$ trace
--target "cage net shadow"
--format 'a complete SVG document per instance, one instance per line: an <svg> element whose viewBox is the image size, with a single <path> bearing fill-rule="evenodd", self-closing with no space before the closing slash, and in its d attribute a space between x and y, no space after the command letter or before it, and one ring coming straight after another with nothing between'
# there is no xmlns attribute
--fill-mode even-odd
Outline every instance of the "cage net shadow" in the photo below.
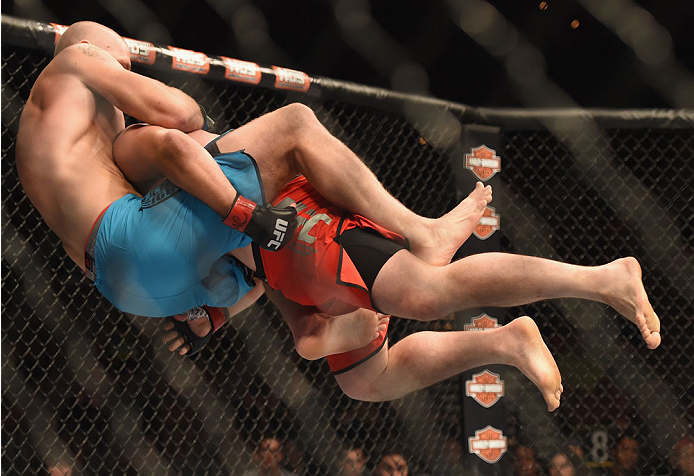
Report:
<svg viewBox="0 0 694 476"><path fill-rule="evenodd" d="M342 449L356 447L366 448L373 459L389 450L407 454L411 473L443 474L452 467L449 442L462 441L460 381L455 377L391 403L356 402L343 395L323 361L303 361L294 350L291 334L274 307L264 299L231 321L197 357L184 359L168 353L161 343L158 321L117 312L67 258L60 244L22 192L14 165L14 145L22 106L35 79L50 59L42 52L4 44L2 55L2 474L40 474L62 460L80 474L242 474L250 467L255 449L264 436L275 435L283 444L285 467L311 475L336 474ZM502 189L494 192L505 202L502 249L586 265L603 264L620 256L639 255L644 269L644 282L662 322L663 343L657 352L646 352L637 330L603 306L576 300L552 301L508 310L509 318L527 314L536 320L563 373L565 394L557 414L547 414L539 392L520 374L509 380L505 402L509 419L509 443L531 441L542 459L569 442L580 442L595 467L609 464L611 443L624 434L637 439L643 464L653 473L670 475L667 459L674 444L691 429L694 414L692 333L694 270L694 135L691 129L638 129L620 128L560 138L546 130L502 130ZM339 100L327 100L158 72L157 77L204 102L222 130L234 128L290 102L301 100L312 108L322 123L361 157L393 195L418 214L437 218L453 207L457 199L448 151L431 146L403 115ZM389 336L392 343L418 330L462 329L462 322L453 315L450 319L426 324L394 318Z"/></svg>

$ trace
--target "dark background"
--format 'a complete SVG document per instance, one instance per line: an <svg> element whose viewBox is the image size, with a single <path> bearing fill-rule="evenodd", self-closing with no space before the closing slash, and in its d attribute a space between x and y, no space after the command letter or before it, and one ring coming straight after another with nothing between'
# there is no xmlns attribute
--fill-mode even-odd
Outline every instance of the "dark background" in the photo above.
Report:
<svg viewBox="0 0 694 476"><path fill-rule="evenodd" d="M475 106L526 107L536 105L523 102L510 80L503 62L486 51L454 23L449 2L441 0L411 0L389 1L361 0L281 2L270 0L159 0L148 2L136 0L89 0L63 1L15 0L2 2L2 12L20 17L64 24L87 19L104 23L125 36L230 57L302 70L313 76L324 76L381 87L412 91ZM540 9L540 0L491 0L491 4L531 43L544 53L547 76L580 106L598 108L692 108L694 93L679 101L653 86L649 74L657 76L657 67L647 72L635 53L612 31L600 22L576 0L548 0L546 9ZM644 8L668 33L672 41L671 50L694 91L694 36L691 31L694 18L694 0L644 0L620 2L605 0L610 3ZM376 56L369 60L355 48L341 26L347 21L363 21L368 20L364 30L380 35L369 50ZM427 72L428 80L418 87L393 81L394 67L403 63L416 63ZM576 29L570 26L574 19L580 23Z"/></svg>

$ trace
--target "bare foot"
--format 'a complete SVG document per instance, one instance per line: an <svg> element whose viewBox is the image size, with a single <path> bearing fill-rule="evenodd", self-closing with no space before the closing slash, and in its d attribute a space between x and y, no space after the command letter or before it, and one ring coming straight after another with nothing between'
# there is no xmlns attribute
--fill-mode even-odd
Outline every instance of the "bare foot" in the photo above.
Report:
<svg viewBox="0 0 694 476"><path fill-rule="evenodd" d="M616 260L601 267L604 272L603 278L604 290L601 294L602 301L612 307L638 327L648 347L655 350L661 343L660 322L650 303L642 281L642 270L637 260L633 256Z"/></svg>
<svg viewBox="0 0 694 476"><path fill-rule="evenodd" d="M412 243L412 253L428 263L437 266L449 264L454 254L470 236L482 217L485 207L492 201L492 190L490 185L484 186L481 182L477 182L474 190L459 204L455 208L439 219L431 220L426 242L417 247L417 243Z"/></svg>
<svg viewBox="0 0 694 476"><path fill-rule="evenodd" d="M503 345L508 357L504 363L515 366L539 388L546 402L549 411L553 411L559 407L561 395L563 391L560 372L552 355L544 342L537 326L529 316L521 316L499 329L504 331L503 338Z"/></svg>
<svg viewBox="0 0 694 476"><path fill-rule="evenodd" d="M364 310L338 316L333 316L329 318L332 322L332 331L329 335L334 336L335 347L329 349L331 354L346 352L352 350L361 348L369 344L373 340L379 337L379 333L386 330L391 316Z"/></svg>

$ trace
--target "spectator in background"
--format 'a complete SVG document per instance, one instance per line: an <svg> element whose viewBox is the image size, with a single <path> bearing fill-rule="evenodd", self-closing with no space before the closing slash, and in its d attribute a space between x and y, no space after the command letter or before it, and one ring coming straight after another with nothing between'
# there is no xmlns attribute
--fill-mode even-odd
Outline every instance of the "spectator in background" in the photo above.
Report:
<svg viewBox="0 0 694 476"><path fill-rule="evenodd" d="M341 461L341 476L355 476L364 475L366 472L366 457L363 449L357 447L353 447L346 450Z"/></svg>
<svg viewBox="0 0 694 476"><path fill-rule="evenodd" d="M309 470L308 457L302 446L294 440L288 440L283 443L281 450L284 455L283 467L297 475L308 475L312 473Z"/></svg>
<svg viewBox="0 0 694 476"><path fill-rule="evenodd" d="M512 452L513 460L514 476L537 476L541 475L541 469L535 454L534 448L525 444L519 444L514 447Z"/></svg>
<svg viewBox="0 0 694 476"><path fill-rule="evenodd" d="M689 438L682 438L674 447L670 455L669 461L672 469L675 476L694 476L694 440Z"/></svg>
<svg viewBox="0 0 694 476"><path fill-rule="evenodd" d="M48 468L48 476L73 476L72 468L71 465L64 460L61 459L58 463Z"/></svg>
<svg viewBox="0 0 694 476"><path fill-rule="evenodd" d="M255 468L247 472L245 476L294 476L294 474L284 469L281 465L284 459L284 455L281 450L281 442L275 436L262 438L260 444L253 457Z"/></svg>
<svg viewBox="0 0 694 476"><path fill-rule="evenodd" d="M443 448L443 453L442 457L438 463L437 470L433 473L438 476L458 476L463 474L463 445L456 437L450 436L446 440L445 446Z"/></svg>
<svg viewBox="0 0 694 476"><path fill-rule="evenodd" d="M576 437L572 437L569 441L567 447L568 451L578 456L581 461L585 461L585 451L580 439Z"/></svg>
<svg viewBox="0 0 694 476"><path fill-rule="evenodd" d="M409 476L409 467L407 462L403 455L398 453L391 453L383 456L379 461L374 472L374 476Z"/></svg>
<svg viewBox="0 0 694 476"><path fill-rule="evenodd" d="M565 451L558 452L550 459L549 470L549 476L589 476L591 473L580 457L569 449Z"/></svg>
<svg viewBox="0 0 694 476"><path fill-rule="evenodd" d="M617 439L611 451L613 464L609 471L612 476L635 476L639 474L639 453L640 445L636 439L627 435L623 435Z"/></svg>

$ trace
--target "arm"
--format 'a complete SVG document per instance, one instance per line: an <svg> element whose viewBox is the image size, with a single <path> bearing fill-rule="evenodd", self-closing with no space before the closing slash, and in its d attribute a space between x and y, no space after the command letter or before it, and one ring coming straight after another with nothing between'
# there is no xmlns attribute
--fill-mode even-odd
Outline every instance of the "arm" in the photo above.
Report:
<svg viewBox="0 0 694 476"><path fill-rule="evenodd" d="M278 291L273 290L266 286L266 293L268 297L278 308L283 317L289 326L294 338L297 353L307 360L315 360L329 355L336 354L363 347L374 339L378 337L378 332L385 329L389 317L366 309L359 309L355 311L337 316L329 316L320 312L314 307L301 305L287 299Z"/></svg>
<svg viewBox="0 0 694 476"><path fill-rule="evenodd" d="M59 61L59 67L64 71L75 76L87 86L92 89L121 111L141 121L187 132L202 128L206 121L197 102L180 90L168 86L156 80L127 70L114 58L102 49L90 44L80 43L67 48L56 57Z"/></svg>
<svg viewBox="0 0 694 476"><path fill-rule="evenodd" d="M181 131L143 124L136 124L125 129L113 142L113 159L127 179L143 194L158 183L162 177L168 178L172 183L200 200L222 217L223 223L249 236L261 247L273 251L283 248L292 238L297 224L296 209L292 207L279 208L255 203L241 196L209 153L195 139ZM205 141L214 138L213 134L200 131L194 133Z"/></svg>

